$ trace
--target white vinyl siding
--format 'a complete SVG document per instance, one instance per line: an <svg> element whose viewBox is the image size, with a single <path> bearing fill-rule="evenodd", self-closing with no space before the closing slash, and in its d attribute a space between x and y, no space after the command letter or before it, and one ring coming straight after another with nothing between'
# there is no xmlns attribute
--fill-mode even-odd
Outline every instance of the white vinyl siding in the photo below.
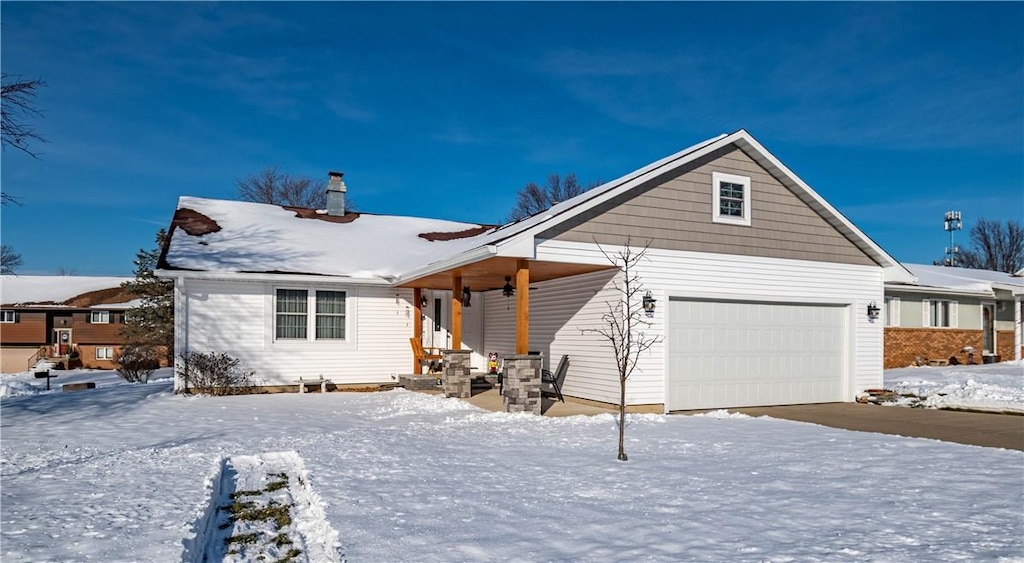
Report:
<svg viewBox="0 0 1024 563"><path fill-rule="evenodd" d="M936 328L958 328L958 302L953 300L931 299L926 299L922 301L922 326Z"/></svg>
<svg viewBox="0 0 1024 563"><path fill-rule="evenodd" d="M843 371L842 400L853 401L857 392L882 385L882 324L867 322L866 309L869 302L882 300L882 271L879 267L758 257L664 250L651 248L638 270L645 287L659 302L649 333L666 337L665 318L670 298L688 298L822 304L848 307L846 332L848 343ZM535 308L532 291L530 349L550 349L550 361L556 361L564 353L571 353L569 373L564 388L569 395L613 403L618 402L618 380L607 344L581 330L595 327L607 307L605 303L614 296L609 272L599 272L536 285L538 297L555 291L546 287L564 285L574 301L560 306L577 311L573 314L563 313L560 327L554 335L535 332L533 319L542 308ZM645 353L627 384L627 403L632 404L665 404L667 352L663 341ZM593 264L609 264L593 244L548 240L538 246L536 259ZM492 322L489 291L486 329L488 351L496 338L492 332L499 329Z"/></svg>
<svg viewBox="0 0 1024 563"><path fill-rule="evenodd" d="M397 382L397 375L412 372L412 354L408 339L413 333L412 290L378 287L338 286L311 281L308 287L288 287L307 291L312 301L317 291L346 292L346 325L345 340L316 340L310 336L303 340L275 339L277 286L269 282L214 281L185 279L176 283L176 346L179 351L225 352L239 359L244 367L254 370L257 385L294 385L297 377L314 378L322 375L339 384L384 383ZM309 305L307 311L315 311L315 305Z"/></svg>

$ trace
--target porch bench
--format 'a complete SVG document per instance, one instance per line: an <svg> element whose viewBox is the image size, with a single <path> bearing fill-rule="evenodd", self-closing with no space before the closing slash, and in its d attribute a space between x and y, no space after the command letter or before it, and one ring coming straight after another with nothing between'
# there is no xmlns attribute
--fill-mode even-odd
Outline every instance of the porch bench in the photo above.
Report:
<svg viewBox="0 0 1024 563"><path fill-rule="evenodd" d="M301 377L294 381L298 384L298 393L306 393L306 385L311 383L320 385L320 389L321 393L326 393L326 385L333 382L332 381L321 376L319 378L313 379L305 379Z"/></svg>

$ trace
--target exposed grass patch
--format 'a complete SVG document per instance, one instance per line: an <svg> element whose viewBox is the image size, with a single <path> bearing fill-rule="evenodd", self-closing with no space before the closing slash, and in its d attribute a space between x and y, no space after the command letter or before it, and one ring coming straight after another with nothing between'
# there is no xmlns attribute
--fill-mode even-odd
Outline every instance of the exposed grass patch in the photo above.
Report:
<svg viewBox="0 0 1024 563"><path fill-rule="evenodd" d="M232 528L238 523L247 523L243 528L257 529L257 531L232 535L224 540L230 549L227 554L244 556L248 560L264 561L273 558L265 551L272 546L281 549L292 546L277 562L282 563L294 562L295 558L302 554L302 550L294 547L294 541L285 529L293 524L291 511L295 506L293 502L285 503L266 496L287 488L291 477L285 472L268 474L269 481L262 489L237 491L230 494L231 504L218 507L228 513L227 521L219 526L222 530ZM260 525L265 522L272 526Z"/></svg>

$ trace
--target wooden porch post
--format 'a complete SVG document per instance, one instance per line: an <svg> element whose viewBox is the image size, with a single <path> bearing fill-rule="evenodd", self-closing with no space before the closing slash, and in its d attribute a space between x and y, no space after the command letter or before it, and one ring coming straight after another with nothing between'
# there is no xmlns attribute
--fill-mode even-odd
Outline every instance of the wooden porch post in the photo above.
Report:
<svg viewBox="0 0 1024 563"><path fill-rule="evenodd" d="M529 342L529 266L527 260L517 260L516 285L516 354L528 354Z"/></svg>
<svg viewBox="0 0 1024 563"><path fill-rule="evenodd" d="M413 337L418 339L422 339L422 321L423 317L421 305L422 293L422 288L414 288L413 300L414 308ZM413 361L414 363L413 374L418 375L421 373L421 368L418 360L414 355Z"/></svg>
<svg viewBox="0 0 1024 563"><path fill-rule="evenodd" d="M463 313L462 308L461 298L463 286L461 273L455 273L453 276L451 303L452 319L452 350L461 350Z"/></svg>

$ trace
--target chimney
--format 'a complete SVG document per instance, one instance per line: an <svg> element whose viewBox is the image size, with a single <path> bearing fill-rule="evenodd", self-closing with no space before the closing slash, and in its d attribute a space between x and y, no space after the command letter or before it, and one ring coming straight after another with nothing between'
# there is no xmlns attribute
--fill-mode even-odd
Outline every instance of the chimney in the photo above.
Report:
<svg viewBox="0 0 1024 563"><path fill-rule="evenodd" d="M342 179L343 173L332 171L328 173L329 177L329 183L326 191L327 197L327 214L333 216L342 216L346 214L345 204L346 192L346 186Z"/></svg>

